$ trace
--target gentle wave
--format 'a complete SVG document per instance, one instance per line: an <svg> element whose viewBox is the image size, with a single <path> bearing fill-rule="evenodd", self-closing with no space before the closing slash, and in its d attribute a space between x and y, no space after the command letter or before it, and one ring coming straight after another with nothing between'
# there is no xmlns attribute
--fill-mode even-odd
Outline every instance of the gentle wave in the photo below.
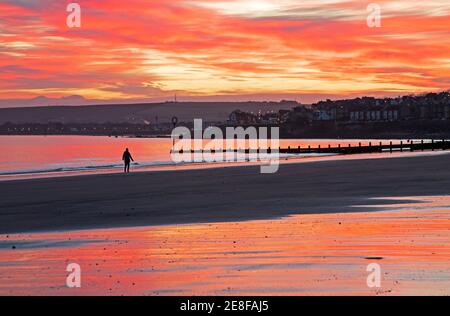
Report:
<svg viewBox="0 0 450 316"><path fill-rule="evenodd" d="M0 175L24 175L29 174L52 173L65 172L88 171L102 170L113 169L118 169L123 168L123 163L116 164L96 165L85 166L63 167L50 168L42 169L16 170L12 171L0 172ZM133 163L132 166L135 167L142 167L163 166L178 165L170 161L171 162L161 162L139 163Z"/></svg>
<svg viewBox="0 0 450 316"><path fill-rule="evenodd" d="M50 168L35 169L21 170L4 171L0 171L0 176L5 176L42 174L53 173L76 172L91 171L114 170L123 169L123 163L113 163L109 164L97 165L75 166L71 166ZM170 167L205 164L212 164L204 161L202 162L186 162L176 163L172 161L155 161L151 162L137 163L133 163L130 165L134 168L164 167ZM280 154L279 157L281 159L300 158L307 157L318 157L327 155L331 154L304 154L300 155L288 154ZM264 157L269 159L269 156Z"/></svg>

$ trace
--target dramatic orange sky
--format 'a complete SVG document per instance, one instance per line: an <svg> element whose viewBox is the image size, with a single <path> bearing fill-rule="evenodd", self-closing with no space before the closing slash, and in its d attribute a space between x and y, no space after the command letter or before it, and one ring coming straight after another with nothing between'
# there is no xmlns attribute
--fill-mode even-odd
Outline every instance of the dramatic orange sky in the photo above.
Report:
<svg viewBox="0 0 450 316"><path fill-rule="evenodd" d="M449 89L450 82L450 1L373 0L369 1L339 0L83 0L76 1L40 0L1 0L0 5L0 99L32 98L38 96L57 97L79 95L92 99L139 99L169 97L176 93L180 96L257 95L277 94L281 95L330 94L342 96L356 94L406 94ZM71 2L80 3L82 10L82 28L68 28L66 24L66 5ZM381 5L382 23L381 28L368 28L367 23L367 5L373 2Z"/></svg>

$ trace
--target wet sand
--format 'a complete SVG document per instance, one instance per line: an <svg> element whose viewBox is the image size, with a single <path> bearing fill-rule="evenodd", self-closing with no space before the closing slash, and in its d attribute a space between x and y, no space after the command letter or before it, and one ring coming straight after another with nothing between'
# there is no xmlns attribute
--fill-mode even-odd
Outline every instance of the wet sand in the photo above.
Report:
<svg viewBox="0 0 450 316"><path fill-rule="evenodd" d="M0 233L11 233L140 226L211 222L229 222L262 219L273 219L294 214L338 213L356 211L351 205L360 204L368 198L384 197L435 195L445 195L449 193L450 183L450 155L377 159L319 161L306 163L281 165L278 174L260 174L259 166L234 167L196 170L185 170L158 172L145 172L133 174L110 174L0 182Z"/></svg>
<svg viewBox="0 0 450 316"><path fill-rule="evenodd" d="M295 215L281 219L201 224L193 224L48 233L0 235L0 295L450 295L450 196L408 197L394 200L382 199L365 200L369 204L357 206L369 212L337 214L317 214ZM66 265L77 262L81 267L81 288L73 289L66 287ZM372 263L380 264L381 271L381 288L369 288L366 281L369 274L365 269ZM371 212L372 209L388 209L388 211Z"/></svg>
<svg viewBox="0 0 450 316"><path fill-rule="evenodd" d="M126 175L117 174L0 182L0 295L450 295L450 186L449 155L400 158L327 161L282 165L278 174L261 175L257 166L143 173ZM71 289L66 286L66 267L70 262L81 265L81 288ZM380 264L382 280L380 289L367 287L367 264Z"/></svg>

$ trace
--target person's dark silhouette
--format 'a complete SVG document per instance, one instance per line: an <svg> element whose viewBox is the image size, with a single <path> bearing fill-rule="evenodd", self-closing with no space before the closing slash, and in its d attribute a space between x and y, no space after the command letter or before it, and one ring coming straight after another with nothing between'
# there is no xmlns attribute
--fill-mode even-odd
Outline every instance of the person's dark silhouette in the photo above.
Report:
<svg viewBox="0 0 450 316"><path fill-rule="evenodd" d="M131 161L135 161L134 160L130 153L128 148L127 147L124 153L122 158L124 162L124 172L129 174L130 166Z"/></svg>

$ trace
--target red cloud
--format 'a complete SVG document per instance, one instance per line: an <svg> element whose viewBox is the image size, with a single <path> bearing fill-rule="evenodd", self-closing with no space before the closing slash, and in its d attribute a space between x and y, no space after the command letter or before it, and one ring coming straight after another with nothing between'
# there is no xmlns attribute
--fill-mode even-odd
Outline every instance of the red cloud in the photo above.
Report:
<svg viewBox="0 0 450 316"><path fill-rule="evenodd" d="M403 15L390 9L390 1L380 1L381 6L388 9L381 28L370 28L366 25L365 4L358 1L347 1L321 8L320 1L307 11L313 14L292 10L291 15L265 12L265 16L230 15L215 9L194 5L188 1L103 0L99 1L79 1L82 8L82 28L69 29L65 23L67 14L65 7L69 1L47 1L35 5L21 6L10 1L0 4L0 93L5 97L19 97L45 94L49 96L75 94L101 98L133 98L153 96L157 94L166 95L168 91L180 91L187 95L214 95L226 90L241 93L324 93L343 94L379 91L397 91L414 92L447 88L450 66L450 21L449 16L405 11Z"/></svg>

